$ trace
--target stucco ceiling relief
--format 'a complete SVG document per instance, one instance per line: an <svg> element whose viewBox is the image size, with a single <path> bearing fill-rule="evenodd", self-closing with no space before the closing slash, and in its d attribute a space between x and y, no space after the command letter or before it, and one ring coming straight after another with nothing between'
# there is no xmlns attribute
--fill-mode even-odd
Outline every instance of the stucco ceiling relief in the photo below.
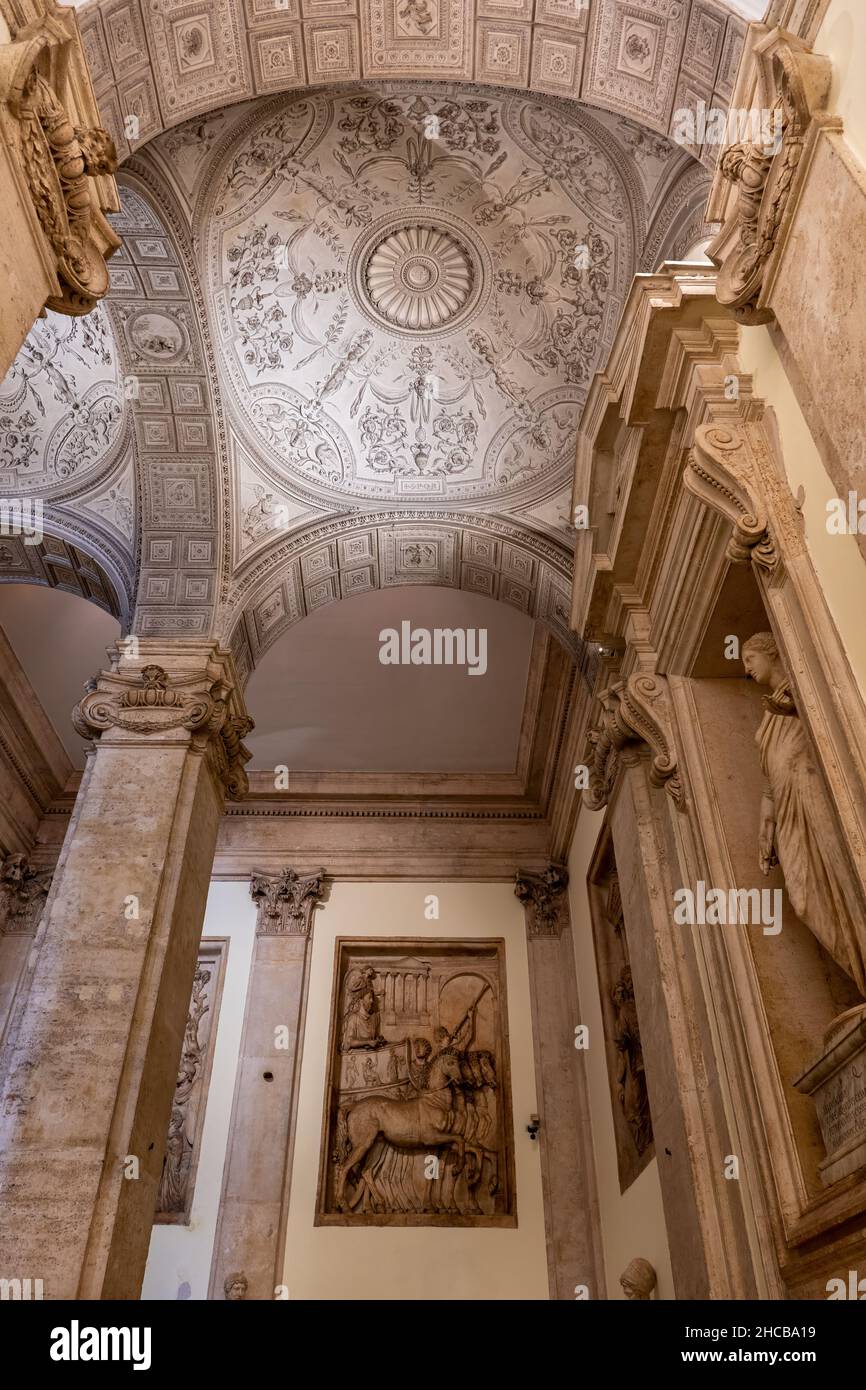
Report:
<svg viewBox="0 0 866 1390"><path fill-rule="evenodd" d="M236 426L275 484L289 485L320 507L347 496L362 500L469 500L487 503L545 495L562 484L580 403L613 325L635 260L635 180L626 181L627 154L610 133L551 103L478 93L462 96L391 84L388 94L347 92L294 98L251 118L220 153L212 188L198 208L225 375L231 385Z"/></svg>

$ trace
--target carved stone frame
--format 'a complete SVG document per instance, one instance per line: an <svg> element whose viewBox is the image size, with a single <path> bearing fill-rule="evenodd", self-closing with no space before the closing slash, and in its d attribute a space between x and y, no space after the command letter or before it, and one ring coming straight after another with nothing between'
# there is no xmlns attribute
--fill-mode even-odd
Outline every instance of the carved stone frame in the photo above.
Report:
<svg viewBox="0 0 866 1390"><path fill-rule="evenodd" d="M314 1225L349 1227L467 1227L477 1229L515 1228L518 1224L507 997L506 943L504 938L408 938L338 937L335 943L330 1026L329 1031L316 1206ZM330 1156L333 1065L337 1053L337 1034L340 1012L340 984L343 979L343 961L354 948L372 956L379 952L385 955L443 953L458 955L483 954L493 958L498 985L497 1016L501 1052L498 1090L501 1097L501 1119L505 1157L501 1179L505 1185L507 1212L490 1216L455 1215L430 1213L348 1214L326 1210L325 1196Z"/></svg>

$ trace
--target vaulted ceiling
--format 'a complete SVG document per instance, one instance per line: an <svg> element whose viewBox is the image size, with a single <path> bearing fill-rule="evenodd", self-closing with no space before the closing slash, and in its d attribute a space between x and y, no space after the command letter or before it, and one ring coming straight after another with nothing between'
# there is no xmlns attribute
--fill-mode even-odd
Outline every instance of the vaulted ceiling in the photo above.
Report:
<svg viewBox="0 0 866 1390"><path fill-rule="evenodd" d="M729 100L745 30L744 7L713 0L478 0L364 0L209 0L208 4L103 0L78 10L101 113L124 157L110 298L87 320L48 317L36 325L0 391L0 458L13 491L45 500L45 530L93 561L113 592L110 607L142 634L218 633L231 642L244 674L283 631L328 603L375 588L438 584L497 598L546 623L576 652L569 626L571 467L576 421L592 375L603 363L632 275L685 252L701 235L712 150L685 150L667 137L675 108ZM0 552L0 578L19 578L28 559L18 541Z"/></svg>

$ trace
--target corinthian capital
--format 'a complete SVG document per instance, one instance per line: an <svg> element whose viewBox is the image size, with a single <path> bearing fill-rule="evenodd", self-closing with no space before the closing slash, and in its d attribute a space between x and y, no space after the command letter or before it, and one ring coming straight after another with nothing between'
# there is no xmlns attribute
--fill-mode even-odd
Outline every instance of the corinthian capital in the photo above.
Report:
<svg viewBox="0 0 866 1390"><path fill-rule="evenodd" d="M0 935L34 935L46 900L52 877L52 872L33 870L24 854L17 853L6 856L0 863Z"/></svg>
<svg viewBox="0 0 866 1390"><path fill-rule="evenodd" d="M286 867L277 875L272 877L262 873L252 873L250 887L251 895L258 908L256 935L309 935L313 911L323 897L325 889L325 872L321 870L315 874L303 877L290 867Z"/></svg>
<svg viewBox="0 0 866 1390"><path fill-rule="evenodd" d="M192 745L212 752L216 770L229 795L237 800L247 793L248 785L244 765L252 757L241 741L253 727L253 721L239 708L234 683L226 678L225 653L209 653L205 643L171 653L175 669L172 674L155 662L125 665L122 658L115 669L104 671L87 683L85 695L72 713L72 724L81 736L92 741L110 733L121 741L168 738L187 732ZM146 639L141 639L139 646L146 650Z"/></svg>
<svg viewBox="0 0 866 1390"><path fill-rule="evenodd" d="M517 872L515 882L515 894L524 906L526 917L526 929L529 937L559 937L569 920L569 907L567 893L569 878L568 871L562 866L551 864L541 873Z"/></svg>
<svg viewBox="0 0 866 1390"><path fill-rule="evenodd" d="M608 803L622 765L636 761L643 746L651 753L650 776L651 784L665 789L680 810L684 808L684 791L679 772L673 736L666 679L657 675L637 673L611 687L600 696L601 714L595 728L588 735L587 763L589 767L589 786L584 795L591 809L600 809Z"/></svg>

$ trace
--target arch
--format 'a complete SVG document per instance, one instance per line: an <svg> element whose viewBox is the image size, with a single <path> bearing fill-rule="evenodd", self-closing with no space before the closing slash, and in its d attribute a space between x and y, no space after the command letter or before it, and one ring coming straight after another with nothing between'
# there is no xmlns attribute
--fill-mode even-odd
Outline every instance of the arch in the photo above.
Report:
<svg viewBox="0 0 866 1390"><path fill-rule="evenodd" d="M66 517L53 510L48 517L49 527L43 526L42 539L36 544L27 544L21 536L0 535L0 584L31 584L60 589L90 601L116 618L125 632L129 627L132 592L128 576L121 567L122 556L103 535L101 547L95 543L88 527L82 526L79 515Z"/></svg>
<svg viewBox="0 0 866 1390"><path fill-rule="evenodd" d="M222 636L230 645L244 683L265 651L289 628L320 607L359 592L413 583L464 589L508 603L544 623L577 662L583 658L583 643L570 629L571 554L564 547L534 531L495 515L396 510L367 514L354 513L315 525L274 543L245 564L236 574L222 616Z"/></svg>
<svg viewBox="0 0 866 1390"><path fill-rule="evenodd" d="M121 159L165 130L189 119L250 98L338 83L410 79L467 82L547 94L623 115L651 130L667 135L677 103L694 106L699 99L727 107L748 22L743 16L743 0L717 0L713 6L683 4L669 7L669 13L647 13L631 51L625 50L621 7L613 0L590 0L579 6L559 0L520 0L507 8L507 19L491 17L491 7L476 0L438 0L438 29L411 31L412 17L397 28L394 0L364 0L364 4L316 7L293 0L219 0L175 25L160 5L118 7L116 0L98 0L79 12L79 24L103 120L114 137Z"/></svg>

